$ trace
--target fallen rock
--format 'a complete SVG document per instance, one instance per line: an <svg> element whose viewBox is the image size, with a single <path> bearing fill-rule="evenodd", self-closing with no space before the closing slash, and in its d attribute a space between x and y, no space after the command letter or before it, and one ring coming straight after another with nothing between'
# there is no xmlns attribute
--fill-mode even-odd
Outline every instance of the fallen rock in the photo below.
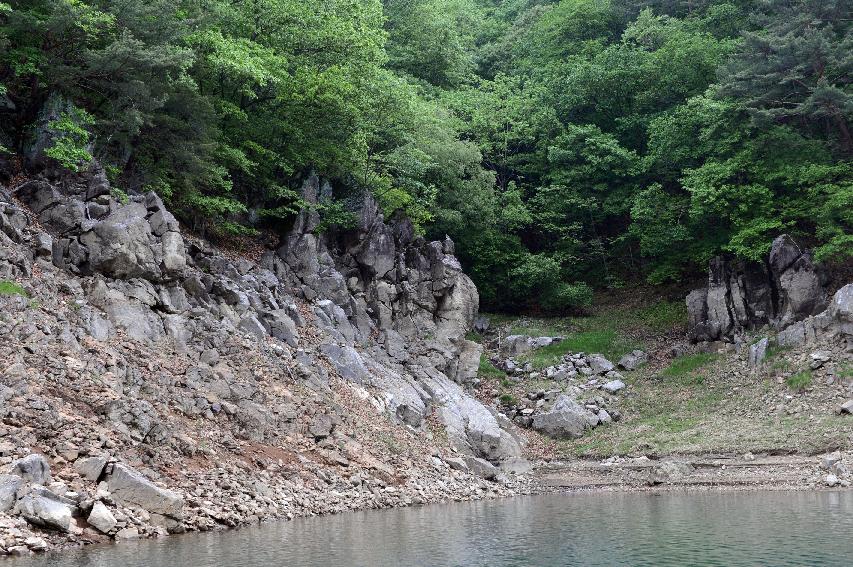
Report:
<svg viewBox="0 0 853 567"><path fill-rule="evenodd" d="M810 354L810 368L815 370L820 368L832 360L832 354L826 351L816 351Z"/></svg>
<svg viewBox="0 0 853 567"><path fill-rule="evenodd" d="M87 520L89 524L102 533L106 534L113 530L117 524L117 520L106 506L102 502L98 501L93 506Z"/></svg>
<svg viewBox="0 0 853 567"><path fill-rule="evenodd" d="M49 484L51 480L50 466L44 455L34 453L13 463L11 472L18 475L26 482L43 485Z"/></svg>
<svg viewBox="0 0 853 567"><path fill-rule="evenodd" d="M481 458L468 456L463 457L463 458L470 472L487 480L494 480L499 472L499 469L487 461Z"/></svg>
<svg viewBox="0 0 853 567"><path fill-rule="evenodd" d="M139 530L135 527L128 527L118 531L114 537L117 540L128 540L135 539L139 538Z"/></svg>
<svg viewBox="0 0 853 567"><path fill-rule="evenodd" d="M841 404L839 408L839 414L853 414L853 398Z"/></svg>
<svg viewBox="0 0 853 567"><path fill-rule="evenodd" d="M564 395L560 395L551 412L541 413L534 416L532 425L533 429L554 438L579 438L589 429L598 424L598 416L591 413L574 400Z"/></svg>
<svg viewBox="0 0 853 567"><path fill-rule="evenodd" d="M602 388L609 393L614 394L620 391L626 387L626 384L620 380L614 380L603 384Z"/></svg>
<svg viewBox="0 0 853 567"><path fill-rule="evenodd" d="M27 495L18 502L18 508L22 516L30 523L38 526L66 532L70 531L72 513L70 507L55 500L47 498L43 496L31 496Z"/></svg>
<svg viewBox="0 0 853 567"><path fill-rule="evenodd" d="M766 358L769 345L769 339L766 337L749 346L749 358L748 362L750 366L754 368L760 366Z"/></svg>
<svg viewBox="0 0 853 567"><path fill-rule="evenodd" d="M19 492L24 484L23 479L17 475L0 475L0 513L6 512L12 508L17 500Z"/></svg>
<svg viewBox="0 0 853 567"><path fill-rule="evenodd" d="M648 361L648 354L641 350L635 350L626 354L619 360L618 365L622 370L632 371L647 363Z"/></svg>
<svg viewBox="0 0 853 567"><path fill-rule="evenodd" d="M588 358L588 363L590 367L595 374L604 374L608 372L613 371L615 367L613 363L600 354L594 354Z"/></svg>
<svg viewBox="0 0 853 567"><path fill-rule="evenodd" d="M90 457L83 459L78 459L74 464L74 468L81 476L90 481L95 482L99 480L107 464L108 460L106 457Z"/></svg>
<svg viewBox="0 0 853 567"><path fill-rule="evenodd" d="M136 505L150 512L176 519L180 519L182 515L183 497L176 492L158 487L139 472L124 464L117 463L112 465L112 469L107 476L107 487L113 499L117 502Z"/></svg>

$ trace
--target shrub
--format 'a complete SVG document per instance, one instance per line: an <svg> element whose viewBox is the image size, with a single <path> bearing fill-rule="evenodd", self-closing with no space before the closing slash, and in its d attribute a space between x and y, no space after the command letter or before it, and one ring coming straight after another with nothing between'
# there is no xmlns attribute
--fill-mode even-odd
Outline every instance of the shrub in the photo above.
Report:
<svg viewBox="0 0 853 567"><path fill-rule="evenodd" d="M83 165L87 164L92 160L92 156L88 150L90 135L86 127L94 124L95 120L93 116L81 109L72 106L70 111L62 114L58 120L50 122L49 126L55 135L52 146L45 150L45 154L59 162L65 168L77 173Z"/></svg>

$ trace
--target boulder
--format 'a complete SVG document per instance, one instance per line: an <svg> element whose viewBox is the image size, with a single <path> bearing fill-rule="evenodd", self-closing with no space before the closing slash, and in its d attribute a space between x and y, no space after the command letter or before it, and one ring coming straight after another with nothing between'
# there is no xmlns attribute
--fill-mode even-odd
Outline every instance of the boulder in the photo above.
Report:
<svg viewBox="0 0 853 567"><path fill-rule="evenodd" d="M765 337L753 344L749 348L749 357L748 362L751 367L757 367L761 365L766 358L769 345L769 339Z"/></svg>
<svg viewBox="0 0 853 567"><path fill-rule="evenodd" d="M619 360L618 364L619 368L629 371L635 370L648 362L648 354L641 350L635 350L626 354Z"/></svg>
<svg viewBox="0 0 853 567"><path fill-rule="evenodd" d="M98 482L108 462L107 457L97 456L96 456L76 460L74 466L75 470L84 478L92 482Z"/></svg>
<svg viewBox="0 0 853 567"><path fill-rule="evenodd" d="M2 474L0 477L0 513L8 512L15 504L22 488L25 484L23 479L17 475Z"/></svg>
<svg viewBox="0 0 853 567"><path fill-rule="evenodd" d="M113 499L119 503L136 505L150 512L176 519L180 519L182 515L183 503L183 497L176 492L158 487L140 473L128 466L120 463L108 465L106 480L108 489Z"/></svg>
<svg viewBox="0 0 853 567"><path fill-rule="evenodd" d="M89 524L102 533L106 534L113 530L117 524L117 520L107 507L102 502L96 501L87 519Z"/></svg>
<svg viewBox="0 0 853 567"><path fill-rule="evenodd" d="M604 384L602 387L605 391L611 394L614 394L620 391L626 387L626 384L620 380L613 380Z"/></svg>
<svg viewBox="0 0 853 567"><path fill-rule="evenodd" d="M494 480L497 476L499 472L499 469L484 459L470 456L464 456L463 458L470 472L487 480Z"/></svg>
<svg viewBox="0 0 853 567"><path fill-rule="evenodd" d="M44 455L34 453L16 461L12 464L11 473L19 476L26 482L45 486L51 482L51 475L50 466Z"/></svg>
<svg viewBox="0 0 853 567"><path fill-rule="evenodd" d="M533 429L554 438L579 438L589 429L598 424L598 417L587 410L574 400L564 395L560 395L550 412L541 413L534 416L532 425Z"/></svg>
<svg viewBox="0 0 853 567"><path fill-rule="evenodd" d="M501 346L503 351L510 356L515 356L527 353L533 349L529 341L530 337L523 335L510 335L505 337Z"/></svg>
<svg viewBox="0 0 853 567"><path fill-rule="evenodd" d="M604 374L608 372L613 371L615 367L613 363L600 354L596 354L589 356L587 361L594 374Z"/></svg>
<svg viewBox="0 0 853 567"><path fill-rule="evenodd" d="M30 523L42 527L66 532L70 531L72 516L71 508L67 505L56 500L41 496L27 495L18 502L18 507L20 514Z"/></svg>

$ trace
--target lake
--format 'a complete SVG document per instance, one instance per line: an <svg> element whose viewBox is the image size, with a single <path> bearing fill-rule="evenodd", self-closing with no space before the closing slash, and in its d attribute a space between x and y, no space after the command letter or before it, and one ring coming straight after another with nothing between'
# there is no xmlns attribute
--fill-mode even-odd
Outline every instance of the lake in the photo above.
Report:
<svg viewBox="0 0 853 567"><path fill-rule="evenodd" d="M259 527L90 547L55 555L0 561L3 567L46 566L115 567L269 567L415 567L486 566L490 567L614 566L832 566L853 564L853 492L753 492L594 493L543 495L491 501L362 512L268 524Z"/></svg>

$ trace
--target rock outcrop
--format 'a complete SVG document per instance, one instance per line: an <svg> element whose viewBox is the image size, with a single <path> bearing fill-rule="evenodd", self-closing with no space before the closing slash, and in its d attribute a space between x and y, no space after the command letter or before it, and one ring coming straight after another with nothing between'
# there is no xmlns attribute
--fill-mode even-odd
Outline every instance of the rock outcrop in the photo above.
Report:
<svg viewBox="0 0 853 567"><path fill-rule="evenodd" d="M827 307L828 299L821 271L814 263L810 252L801 248L791 237L784 235L774 240L768 259L764 264L718 257L710 262L708 286L690 293L686 299L689 316L689 335L693 342L723 340L730 340L747 330L769 325L781 330L823 311Z"/></svg>
<svg viewBox="0 0 853 567"><path fill-rule="evenodd" d="M520 439L507 417L478 401L467 387L475 379L482 347L465 339L478 310L477 291L454 257L452 241L425 242L404 218L387 223L370 196L360 197L355 228L321 232L316 209L307 206L276 248L251 259L223 252L183 232L156 194L123 196L112 191L102 171L95 165L89 171L58 178L31 178L0 194L0 279L17 282L11 294L1 296L0 390L0 511L74 536L83 527L91 536L131 537L250 523L266 518L508 493L516 481L507 471L524 470ZM332 189L314 175L303 185L307 203L317 203ZM36 445L46 454L27 456Z"/></svg>

